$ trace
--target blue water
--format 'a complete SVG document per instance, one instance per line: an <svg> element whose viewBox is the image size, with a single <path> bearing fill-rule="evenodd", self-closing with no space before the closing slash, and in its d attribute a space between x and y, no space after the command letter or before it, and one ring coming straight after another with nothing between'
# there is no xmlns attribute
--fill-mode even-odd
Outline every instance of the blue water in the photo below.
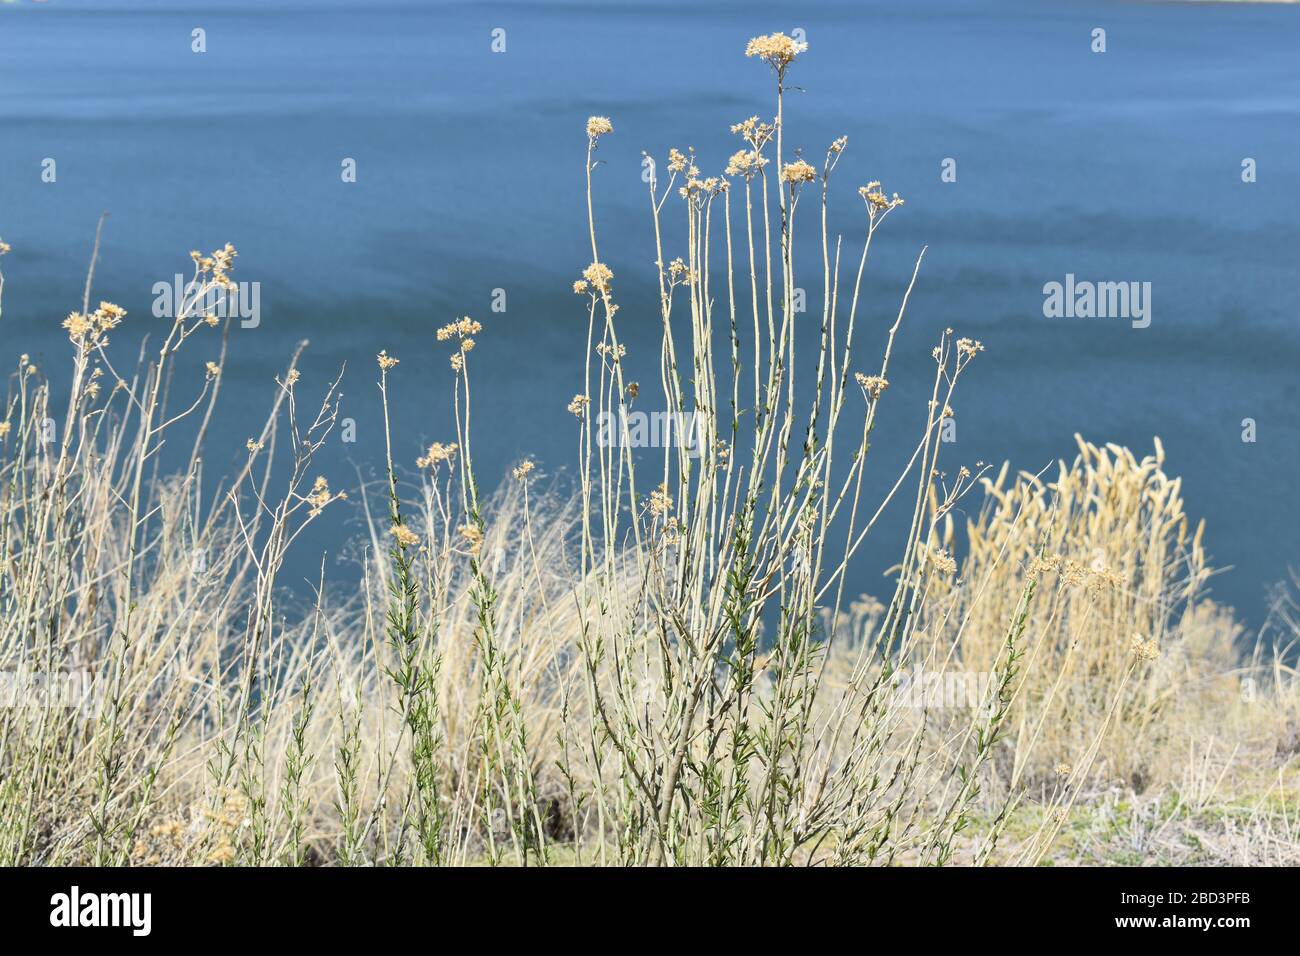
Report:
<svg viewBox="0 0 1300 956"><path fill-rule="evenodd" d="M262 325L233 334L224 412L209 447L210 471L237 460L296 341L310 338L303 384L318 387L346 361L345 413L359 422L356 445L331 444L322 466L336 488L354 486L381 456L373 356L382 347L403 359L393 387L401 459L412 462L427 441L450 438L450 371L432 330L457 314L479 317L475 452L486 485L524 453L562 475L575 426L564 405L581 384L585 315L568 287L588 258L582 175L585 117L609 114L617 131L601 143L597 185L603 253L618 277L632 376L653 382L658 325L640 152L694 145L711 172L737 147L726 126L771 108L767 70L741 56L745 39L764 31L804 29L811 49L793 73L786 140L816 158L836 135L849 135L831 226L851 247L861 232L857 184L876 178L908 199L877 240L859 355L879 347L919 247L929 245L879 434L879 487L916 428L935 337L948 325L987 344L958 397L958 436L946 463L1009 460L1032 471L1074 451L1073 432L1146 450L1159 434L1217 563L1233 568L1213 580L1214 595L1259 622L1267 589L1294 561L1300 442L1296 292L1300 215L1300 6L1192 3L973 2L780 4L628 3L241 2L216 5L100 0L0 3L0 236L11 243L0 342L5 363L25 350L50 370L67 363L60 318L77 304L98 213L110 211L95 294L132 310L117 347L160 324L149 315L153 286L186 266L188 250L233 242L240 250L238 277L261 281ZM1152 325L1043 318L1042 285L1065 277L1152 282ZM338 513L300 544L295 574L313 574L321 551L346 555L356 522ZM894 526L857 567L860 589L880 592ZM1107 53L1089 51L1092 28L1107 29ZM957 159L957 183L939 181L944 157ZM1258 182L1241 183L1242 158L1257 160ZM358 182L341 182L342 158L357 160ZM193 28L206 29L207 53L190 52ZM57 183L41 182L43 158L57 160ZM1240 441L1245 417L1257 420L1258 442ZM507 312L490 312L495 288L507 290ZM491 52L492 29L506 30L506 53ZM804 282L816 302L819 270Z"/></svg>

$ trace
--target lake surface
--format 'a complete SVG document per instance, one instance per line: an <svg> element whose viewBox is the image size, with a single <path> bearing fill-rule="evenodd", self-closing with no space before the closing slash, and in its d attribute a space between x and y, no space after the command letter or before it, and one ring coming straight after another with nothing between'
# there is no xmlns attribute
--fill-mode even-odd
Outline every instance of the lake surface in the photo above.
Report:
<svg viewBox="0 0 1300 956"><path fill-rule="evenodd" d="M855 186L876 178L908 200L876 238L859 355L878 349L920 246L929 246L896 365L897 401L877 435L881 487L915 433L934 341L946 325L987 344L961 391L948 465L1005 459L1032 471L1074 451L1073 432L1146 450L1159 434L1216 563L1233 568L1213 580L1214 594L1259 624L1267 590L1295 562L1300 464L1300 339L1296 294L1300 252L1300 6L1193 3L974 2L781 4L624 3L235 2L204 9L184 3L56 0L0 4L0 236L11 243L0 342L4 363L27 351L48 370L67 364L61 317L77 305L98 213L110 211L95 294L131 310L117 348L163 324L150 315L153 285L185 269L190 248L239 247L237 278L261 282L261 325L233 333L224 411L209 447L210 470L238 459L296 342L310 338L303 383L319 386L346 361L345 414L358 420L356 445L332 445L324 468L336 487L354 486L381 458L373 357L382 347L404 360L393 383L400 458L411 463L428 441L449 439L451 372L433 330L463 313L485 323L476 353L476 459L487 486L525 453L556 475L572 460L569 397L581 390L585 313L568 288L588 259L582 168L587 115L610 115L617 131L601 143L597 185L603 254L618 276L631 376L653 381L659 322L649 268L655 254L639 160L693 144L712 173L736 147L728 124L771 109L769 72L741 55L748 36L802 28L811 48L792 73L786 139L816 159L835 136L848 134L830 227L857 242L862 216ZM1151 282L1151 324L1043 317L1043 285L1070 274L1082 280ZM312 575L323 547L337 558L357 524L337 514L301 543L295 575ZM882 593L895 525L857 567L859 589ZM957 182L940 181L943 159L957 160ZM1095 27L1106 29L1107 52L1090 52ZM1256 160L1257 182L1242 183L1242 159ZM356 160L357 182L341 181L342 159ZM1242 442L1242 419L1256 420L1257 442ZM206 30L206 53L191 52L193 29ZM493 290L506 289L506 312L492 313ZM44 159L57 161L57 182L42 182ZM492 52L495 28L505 30L505 53Z"/></svg>

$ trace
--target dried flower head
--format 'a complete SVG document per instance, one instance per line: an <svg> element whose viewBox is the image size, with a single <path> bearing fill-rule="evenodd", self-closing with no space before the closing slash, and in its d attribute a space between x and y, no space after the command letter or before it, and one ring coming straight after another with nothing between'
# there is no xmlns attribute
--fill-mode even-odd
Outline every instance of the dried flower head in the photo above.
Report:
<svg viewBox="0 0 1300 956"><path fill-rule="evenodd" d="M385 350L382 350L377 356L377 362L379 367L382 371L386 371L399 364L400 360L387 354Z"/></svg>
<svg viewBox="0 0 1300 956"><path fill-rule="evenodd" d="M588 118L586 125L587 135L593 140L597 139L601 135L613 132L613 127L609 118L602 116L592 116Z"/></svg>
<svg viewBox="0 0 1300 956"><path fill-rule="evenodd" d="M480 323L468 317L463 317L444 326L437 330L436 336L438 341L445 341L455 338L465 341L468 337L478 334L483 330Z"/></svg>
<svg viewBox="0 0 1300 956"><path fill-rule="evenodd" d="M793 186L801 183L814 181L817 177L816 169L804 160L798 160L785 165L782 171L782 179Z"/></svg>
<svg viewBox="0 0 1300 956"><path fill-rule="evenodd" d="M93 315L96 322L101 328L108 329L116 327L127 314L126 310L108 302L101 302Z"/></svg>
<svg viewBox="0 0 1300 956"><path fill-rule="evenodd" d="M483 539L483 531L478 525L472 524L465 524L458 527L458 532L465 541L472 555L478 555Z"/></svg>
<svg viewBox="0 0 1300 956"><path fill-rule="evenodd" d="M84 351L108 345L107 332L117 327L128 312L118 306L108 302L101 302L98 308L90 314L75 312L69 314L61 325L68 331L70 340Z"/></svg>
<svg viewBox="0 0 1300 956"><path fill-rule="evenodd" d="M657 516L665 515L673 509L674 503L666 483L651 492L649 496L648 507L651 514Z"/></svg>
<svg viewBox="0 0 1300 956"><path fill-rule="evenodd" d="M588 396L579 394L575 395L567 407L568 411L580 419L584 417L587 408L590 404L590 400Z"/></svg>
<svg viewBox="0 0 1300 956"><path fill-rule="evenodd" d="M525 481L535 468L535 464L532 460L526 459L517 466L512 471L513 476L516 480Z"/></svg>
<svg viewBox="0 0 1300 956"><path fill-rule="evenodd" d="M1154 639L1146 640L1139 634L1134 634L1131 640L1130 649L1137 660L1143 662L1150 662L1155 660L1159 657L1160 651L1158 641Z"/></svg>
<svg viewBox="0 0 1300 956"><path fill-rule="evenodd" d="M755 149L737 151L731 156L725 169L727 175L739 175L748 180L768 164L768 160Z"/></svg>
<svg viewBox="0 0 1300 956"><path fill-rule="evenodd" d="M890 383L883 377L878 375L866 375L860 372L855 374L855 379L864 392L873 400L878 400Z"/></svg>
<svg viewBox="0 0 1300 956"><path fill-rule="evenodd" d="M614 275L607 265L599 262L594 262L583 271L583 276L594 288L603 293L607 293L610 289Z"/></svg>
<svg viewBox="0 0 1300 956"><path fill-rule="evenodd" d="M782 32L756 37L748 41L745 51L746 57L757 57L765 61L776 70L779 76L783 76L785 71L797 55L807 50L807 44L793 39Z"/></svg>
<svg viewBox="0 0 1300 956"><path fill-rule="evenodd" d="M455 443L444 444L439 442L435 442L429 446L426 455L417 458L417 468L436 468L440 463L452 461L457 453L459 446Z"/></svg>
<svg viewBox="0 0 1300 956"><path fill-rule="evenodd" d="M309 505L309 517L315 517L321 513L327 505L333 501L345 499L347 494L343 492L332 494L329 488L327 480L322 476L318 476L315 480L311 494L305 498Z"/></svg>
<svg viewBox="0 0 1300 956"><path fill-rule="evenodd" d="M949 551L942 549L931 549L928 554L929 562L939 573L950 576L957 573L957 565L955 559Z"/></svg>
<svg viewBox="0 0 1300 956"><path fill-rule="evenodd" d="M419 536L404 525L398 524L394 524L390 530L396 542L400 547L405 548L417 545L419 542Z"/></svg>
<svg viewBox="0 0 1300 956"><path fill-rule="evenodd" d="M755 151L760 151L765 144L770 140L775 131L775 126L761 121L758 116L753 116L748 119L732 125L730 129L733 134L741 135ZM768 161L762 160L764 165Z"/></svg>
<svg viewBox="0 0 1300 956"><path fill-rule="evenodd" d="M71 312L61 325L68 331L70 340L79 343L93 330L93 324L89 317L79 312Z"/></svg>
<svg viewBox="0 0 1300 956"><path fill-rule="evenodd" d="M867 206L869 217L874 220L877 216L888 212L895 208L904 204L904 200L895 192L891 197L887 197L881 189L881 182L873 181L859 188L859 194L863 199Z"/></svg>

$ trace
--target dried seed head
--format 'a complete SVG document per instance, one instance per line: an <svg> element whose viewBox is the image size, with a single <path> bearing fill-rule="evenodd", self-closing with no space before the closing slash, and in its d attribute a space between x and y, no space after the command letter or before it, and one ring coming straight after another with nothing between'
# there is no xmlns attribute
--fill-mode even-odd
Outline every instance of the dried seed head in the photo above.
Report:
<svg viewBox="0 0 1300 956"><path fill-rule="evenodd" d="M674 502L665 483L651 492L649 497L648 508L652 515L658 516L665 515L673 509Z"/></svg>
<svg viewBox="0 0 1300 956"><path fill-rule="evenodd" d="M599 262L594 262L583 271L584 279L602 293L607 293L610 289L614 275L607 265Z"/></svg>
<svg viewBox="0 0 1300 956"><path fill-rule="evenodd" d="M1160 654L1158 641L1154 639L1146 640L1139 634L1134 634L1130 643L1130 650L1138 661L1149 662L1156 660Z"/></svg>
<svg viewBox="0 0 1300 956"><path fill-rule="evenodd" d="M868 212L871 219L888 212L895 208L904 204L904 200L895 192L891 197L887 197L881 189L881 182L873 181L859 188L859 194L867 205Z"/></svg>
<svg viewBox="0 0 1300 956"><path fill-rule="evenodd" d="M574 396L568 406L568 411L580 419L584 417L586 410L590 403L589 397L584 395L579 394Z"/></svg>
<svg viewBox="0 0 1300 956"><path fill-rule="evenodd" d="M745 51L746 57L757 57L769 63L781 76L798 54L807 51L807 44L793 39L782 32L756 37L748 41Z"/></svg>
<svg viewBox="0 0 1300 956"><path fill-rule="evenodd" d="M416 463L419 468L436 468L440 463L452 461L457 453L459 446L455 443L444 444L436 441L428 449L425 455L418 458Z"/></svg>
<svg viewBox="0 0 1300 956"><path fill-rule="evenodd" d="M419 536L404 525L397 524L392 526L391 533L395 539L397 544L404 549L419 544Z"/></svg>
<svg viewBox="0 0 1300 956"><path fill-rule="evenodd" d="M798 160L793 163L786 164L782 171L782 180L793 185L814 181L817 177L815 168L803 160Z"/></svg>
<svg viewBox="0 0 1300 956"><path fill-rule="evenodd" d="M481 547L483 539L483 532L479 526L472 524L465 524L458 527L458 532L465 541L472 555L477 555Z"/></svg>
<svg viewBox="0 0 1300 956"><path fill-rule="evenodd" d="M864 392L873 400L877 400L888 387L889 383L884 377L877 375L868 376L860 372L855 374L855 379Z"/></svg>

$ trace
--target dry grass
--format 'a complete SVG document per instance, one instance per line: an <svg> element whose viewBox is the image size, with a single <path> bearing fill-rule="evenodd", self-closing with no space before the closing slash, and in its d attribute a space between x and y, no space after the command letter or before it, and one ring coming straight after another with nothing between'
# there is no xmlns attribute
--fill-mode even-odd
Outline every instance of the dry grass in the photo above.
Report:
<svg viewBox="0 0 1300 956"><path fill-rule="evenodd" d="M170 373L191 336L219 336L207 310L232 284L233 248L195 257L195 286L160 347L119 370L107 341L123 312L85 300L67 322L74 370L66 418L55 428L48 384L23 356L0 423L0 665L15 691L0 714L0 861L30 864L822 864L1085 861L1294 861L1300 841L1294 811L1300 708L1295 672L1264 644L1246 660L1231 616L1201 597L1210 568L1161 458L1088 445L1053 480L940 469L942 424L981 345L947 331L935 346L929 405L909 411L889 403L890 359L903 341L908 287L882 354L868 365L852 349L871 242L902 201L867 183L858 261L841 264L844 241L826 230L830 183L848 143L833 142L818 169L786 149L785 77L803 51L779 33L749 45L775 76L775 118L743 120L725 175L706 177L676 149L648 187L661 322L660 381L652 388L625 379L615 278L600 257L594 155L614 124L595 116L586 125L590 260L573 288L588 317L586 376L573 400L576 490L539 487L530 461L492 496L479 491L473 460L473 348L494 331L462 318L439 330L456 377L447 404L456 432L418 457L419 482L398 480L413 453L386 428L385 480L344 497L315 476L314 461L340 414L336 382L307 400L294 358L271 392L269 414L238 473L214 485L202 472L207 425L221 389L222 360L184 397ZM322 587L311 614L290 616L277 582L290 546L324 509L353 506L367 517L368 541L357 587L344 596ZM643 407L695 417L704 453L602 441L602 417ZM912 515L885 600L850 591L850 568L886 506ZM915 442L903 473L865 481L878 413L915 420ZM21 682L22 675L83 674L94 693L85 708ZM820 226L807 280L796 269L796 218ZM819 274L822 308L797 314L794 295ZM1281 646L1298 631L1284 598L1269 636ZM385 351L376 364L386 411L389 378L409 371ZM193 450L172 474L158 466L163 442ZM964 530L952 516L982 486L984 506ZM819 348L796 355L797 324L819 328Z"/></svg>

